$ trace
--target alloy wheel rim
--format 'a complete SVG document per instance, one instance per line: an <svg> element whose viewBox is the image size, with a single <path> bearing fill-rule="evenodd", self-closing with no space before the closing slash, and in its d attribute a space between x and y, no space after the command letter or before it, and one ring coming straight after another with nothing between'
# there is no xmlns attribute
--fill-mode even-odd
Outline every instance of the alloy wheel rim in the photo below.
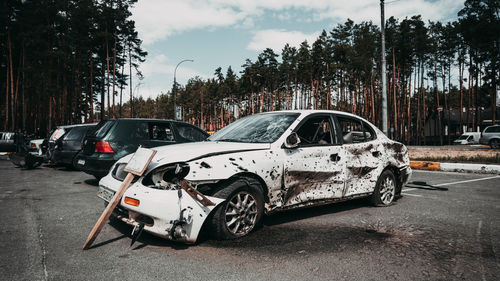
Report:
<svg viewBox="0 0 500 281"><path fill-rule="evenodd" d="M381 185L380 193L380 197L383 204L387 205L391 203L393 201L395 193L395 184L392 178L390 177L385 177Z"/></svg>
<svg viewBox="0 0 500 281"><path fill-rule="evenodd" d="M236 236L241 236L245 235L251 231L254 227L256 223L257 215L257 203L254 196L247 192L243 191L237 193L231 197L226 207L225 214L225 220L226 226L229 232Z"/></svg>

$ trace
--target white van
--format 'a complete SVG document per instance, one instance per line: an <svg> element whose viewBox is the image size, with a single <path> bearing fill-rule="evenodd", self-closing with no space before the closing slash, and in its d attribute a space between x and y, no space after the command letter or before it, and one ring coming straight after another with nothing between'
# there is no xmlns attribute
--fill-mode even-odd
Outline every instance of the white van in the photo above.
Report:
<svg viewBox="0 0 500 281"><path fill-rule="evenodd" d="M480 132L467 132L463 134L462 134L459 138L454 141L453 140L453 144L460 144L464 145L473 144L478 144L481 134Z"/></svg>

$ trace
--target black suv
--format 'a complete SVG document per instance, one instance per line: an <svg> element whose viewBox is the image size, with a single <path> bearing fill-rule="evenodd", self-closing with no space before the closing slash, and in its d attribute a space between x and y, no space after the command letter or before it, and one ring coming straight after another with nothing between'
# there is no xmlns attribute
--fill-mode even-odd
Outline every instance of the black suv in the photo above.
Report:
<svg viewBox="0 0 500 281"><path fill-rule="evenodd" d="M85 137L82 150L76 157L76 168L94 176L99 179L105 176L114 163L119 159L127 155L136 151L139 146L146 147L154 147L178 143L204 141L209 135L204 131L197 127L187 123L169 120L149 119L114 119L101 121L92 132Z"/></svg>

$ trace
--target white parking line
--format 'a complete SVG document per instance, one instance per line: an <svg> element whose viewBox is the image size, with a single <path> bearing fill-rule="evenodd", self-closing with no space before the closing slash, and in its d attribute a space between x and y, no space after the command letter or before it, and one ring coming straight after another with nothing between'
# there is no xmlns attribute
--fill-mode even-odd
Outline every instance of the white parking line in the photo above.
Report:
<svg viewBox="0 0 500 281"><path fill-rule="evenodd" d="M403 192L402 193L403 195L407 196L420 197L424 197L421 195L415 194L411 194Z"/></svg>
<svg viewBox="0 0 500 281"><path fill-rule="evenodd" d="M472 182L486 180L491 179L500 178L500 176L493 176L491 177L482 178L467 180L461 181L448 183L444 183L432 185L433 186L444 186L458 184Z"/></svg>

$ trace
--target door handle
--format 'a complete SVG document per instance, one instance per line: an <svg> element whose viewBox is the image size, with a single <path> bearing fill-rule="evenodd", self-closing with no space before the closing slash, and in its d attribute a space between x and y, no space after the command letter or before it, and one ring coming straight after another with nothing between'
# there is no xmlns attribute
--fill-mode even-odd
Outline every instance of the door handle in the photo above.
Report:
<svg viewBox="0 0 500 281"><path fill-rule="evenodd" d="M339 153L335 153L330 155L330 160L336 162L340 160L341 159L339 155L337 154Z"/></svg>
<svg viewBox="0 0 500 281"><path fill-rule="evenodd" d="M379 157L381 153L379 152L381 151L372 151L372 155L375 157Z"/></svg>

